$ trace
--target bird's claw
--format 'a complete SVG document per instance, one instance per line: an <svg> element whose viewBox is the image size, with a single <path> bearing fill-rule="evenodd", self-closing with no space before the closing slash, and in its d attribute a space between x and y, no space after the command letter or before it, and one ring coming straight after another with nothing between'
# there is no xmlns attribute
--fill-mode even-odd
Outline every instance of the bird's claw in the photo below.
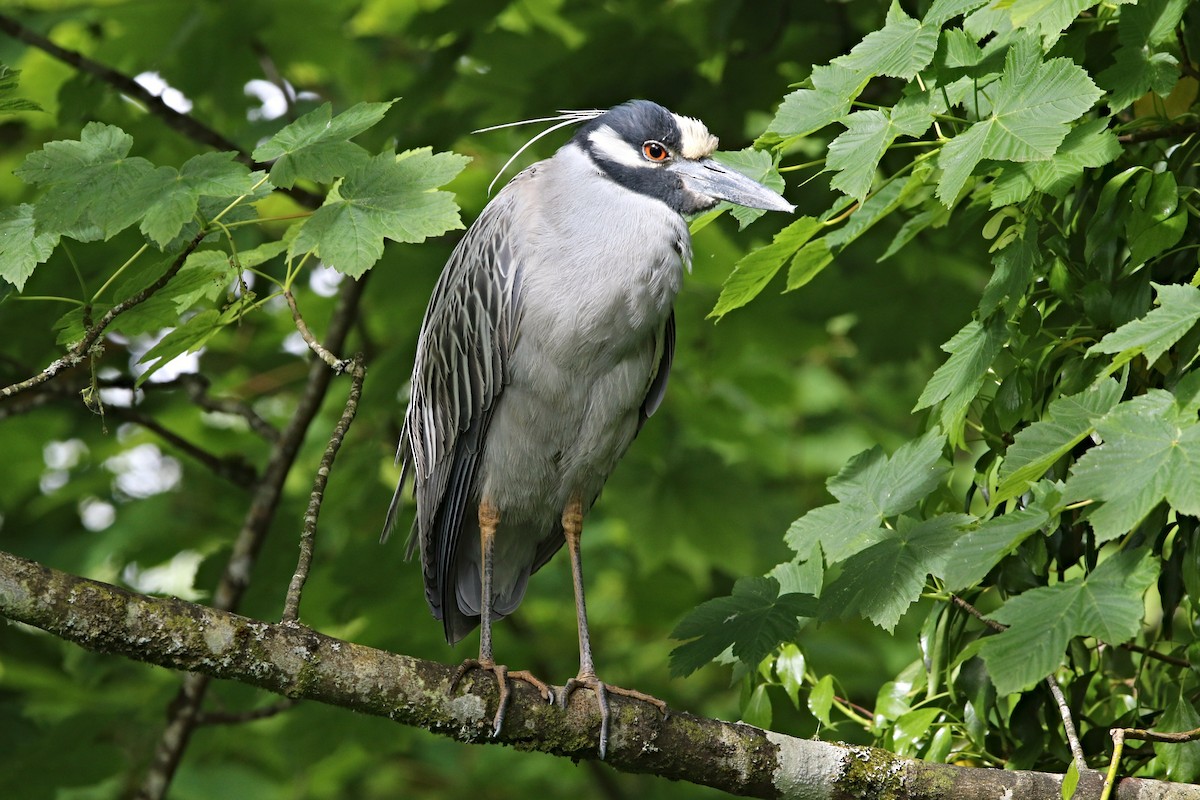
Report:
<svg viewBox="0 0 1200 800"><path fill-rule="evenodd" d="M510 671L507 666L474 658L470 658L463 661L456 670L450 682L447 692L452 695L460 681L471 671L478 670L492 672L496 679L499 694L498 705L493 724L492 737L497 737L501 730L511 693L510 680L520 680L534 687L546 702L553 704L555 696L549 685L534 676L526 670Z"/></svg>
<svg viewBox="0 0 1200 800"><path fill-rule="evenodd" d="M562 708L566 709L571 695L580 688L590 688L596 696L601 716L601 725L599 741L599 758L605 760L611 716L608 701L609 692L645 702L656 707L665 721L669 716L669 709L664 701L639 691L606 684L598 679L595 675L581 674L567 681L560 693L560 703Z"/></svg>

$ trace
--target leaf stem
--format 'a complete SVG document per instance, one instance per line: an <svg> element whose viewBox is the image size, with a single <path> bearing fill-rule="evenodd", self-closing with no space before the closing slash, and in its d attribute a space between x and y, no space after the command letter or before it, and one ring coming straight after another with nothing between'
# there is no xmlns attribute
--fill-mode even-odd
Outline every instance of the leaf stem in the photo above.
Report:
<svg viewBox="0 0 1200 800"><path fill-rule="evenodd" d="M96 302L109 286L149 248L149 244L144 244L118 268L92 296L91 302Z"/></svg>

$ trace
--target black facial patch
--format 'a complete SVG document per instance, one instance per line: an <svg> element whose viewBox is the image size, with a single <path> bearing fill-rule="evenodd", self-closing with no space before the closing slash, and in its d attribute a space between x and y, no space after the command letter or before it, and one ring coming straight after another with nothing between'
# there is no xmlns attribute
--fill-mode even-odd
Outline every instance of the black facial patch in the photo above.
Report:
<svg viewBox="0 0 1200 800"><path fill-rule="evenodd" d="M570 142L585 150L596 165L612 180L628 189L659 200L681 214L691 214L716 204L698 205L696 196L686 191L679 176L663 166L636 167L611 160L591 142L590 135L601 127L607 126L623 141L628 144L631 153L640 155L644 143L653 140L664 144L676 158L682 146L682 134L674 115L664 107L648 100L632 100L611 109L601 116L587 122L576 133Z"/></svg>

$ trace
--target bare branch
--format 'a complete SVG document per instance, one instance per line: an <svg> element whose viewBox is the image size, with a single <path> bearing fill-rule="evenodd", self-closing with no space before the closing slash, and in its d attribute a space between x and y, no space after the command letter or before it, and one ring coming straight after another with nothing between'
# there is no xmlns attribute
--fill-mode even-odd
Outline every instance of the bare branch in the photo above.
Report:
<svg viewBox="0 0 1200 800"><path fill-rule="evenodd" d="M196 725L225 725L240 724L269 718L285 712L296 706L299 701L291 698L286 698L268 706L241 712L202 712L197 716Z"/></svg>
<svg viewBox="0 0 1200 800"><path fill-rule="evenodd" d="M336 356L320 343L313 335L301 315L294 296L290 290L285 290L284 294L292 313L294 321L298 331L311 350L323 361L327 364L339 375L347 371L351 365L351 360L341 359Z"/></svg>
<svg viewBox="0 0 1200 800"><path fill-rule="evenodd" d="M470 679L462 693L446 693L454 668L333 638L296 624L273 625L172 598L153 598L58 571L6 553L0 553L0 614L43 629L88 649L252 685L293 698L304 698L378 716L475 744L506 744L579 760L597 759L598 710L590 698L577 697L566 711L548 704L521 683L515 686L505 728L493 739L489 709L496 703L495 683L488 678ZM663 721L656 709L631 699L613 697L614 720L607 764L621 771L652 774L719 788L737 795L765 798L808 798L840 796L918 800L971 800L988 797L1015 797L1024 800L1059 800L1062 775L936 764L898 757L878 749L799 739L749 726L678 713ZM1117 800L1200 800L1200 786L1127 778L1116 785ZM1097 796L1103 777L1090 771L1080 777L1079 796Z"/></svg>
<svg viewBox="0 0 1200 800"><path fill-rule="evenodd" d="M312 562L316 528L327 482L335 459L344 438L356 415L365 373L361 353L355 356L351 363L352 382L344 411L332 434L317 471L304 520L300 543L300 554L297 567L287 591L282 619L286 623L298 620L301 595Z"/></svg>
<svg viewBox="0 0 1200 800"><path fill-rule="evenodd" d="M296 410L277 442L257 487L221 579L214 595L214 607L228 611L236 609L249 582L253 567L275 514L284 484L307 432L321 405L334 374L322 361L313 361ZM137 796L145 800L162 800L194 729L207 688L209 678L201 674L191 674L185 677L179 693L169 706L171 713L167 726L160 738L153 760ZM343 282L326 338L332 347L340 349L355 318L365 279Z"/></svg>

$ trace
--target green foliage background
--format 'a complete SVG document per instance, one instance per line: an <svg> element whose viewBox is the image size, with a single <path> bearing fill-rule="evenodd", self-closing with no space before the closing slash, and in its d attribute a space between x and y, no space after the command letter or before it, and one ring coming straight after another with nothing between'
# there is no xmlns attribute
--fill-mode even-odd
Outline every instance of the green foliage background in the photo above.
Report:
<svg viewBox="0 0 1200 800"><path fill-rule="evenodd" d="M239 469L261 466L268 445L231 416L201 411L179 384L143 378L128 409L137 363L195 348L212 396L242 399L276 426L294 409L307 367L277 285L289 286L319 339L331 310L331 275L304 252L370 282L350 346L367 354L368 374L360 410L330 481L301 620L327 634L445 662L473 654L473 638L451 652L424 606L418 569L375 541L397 472L391 463L420 316L458 228L481 210L489 180L528 135L520 129L468 136L486 125L645 97L704 120L731 151L755 141L777 159L799 218L766 217L743 229L727 215L694 223L696 262L677 305L679 338L669 397L610 482L584 536L593 637L601 678L662 696L674 707L941 760L1065 771L1070 755L1041 678L1056 671L1077 713L1088 757L1103 763L1109 725L1197 726L1190 666L1197 581L1196 328L1193 113L1196 83L1184 57L1196 9L1186 2L1082 3L677 2L247 2L24 3L14 15L54 40L130 76L154 71L192 102L191 114L273 166L268 177L206 150L107 86L9 38L0 38L0 62L21 71L0 124L0 385L25 379L58 357L94 317L162 274L204 222L214 232L165 291L118 321L94 360L0 406L0 547L74 573L149 588L153 566L173 565L161 590L208 597L250 499ZM496 748L476 748L310 704L260 722L198 729L171 796L309 797L704 796L707 791ZM14 625L0 629L0 781L33 797L115 797L144 771L179 679L166 671L92 655ZM557 560L540 573L518 615L496 628L498 657L561 684L578 666L568 568ZM337 381L292 474L241 613L278 618L312 476L345 392ZM1190 746L1131 750L1125 769L1190 781L1200 762ZM283 119L265 119L246 83L283 77L300 93ZM240 710L272 702L241 686L217 685L209 707ZM316 215L266 185L336 190ZM162 435L165 430L233 463L232 481ZM1011 629L997 636L949 602L952 590ZM1176 660L1169 664L1117 646L1135 640ZM229 253L259 275L243 286L229 269ZM163 480L158 488L130 480L141 465ZM537 144L526 160L551 154L562 134Z"/></svg>

